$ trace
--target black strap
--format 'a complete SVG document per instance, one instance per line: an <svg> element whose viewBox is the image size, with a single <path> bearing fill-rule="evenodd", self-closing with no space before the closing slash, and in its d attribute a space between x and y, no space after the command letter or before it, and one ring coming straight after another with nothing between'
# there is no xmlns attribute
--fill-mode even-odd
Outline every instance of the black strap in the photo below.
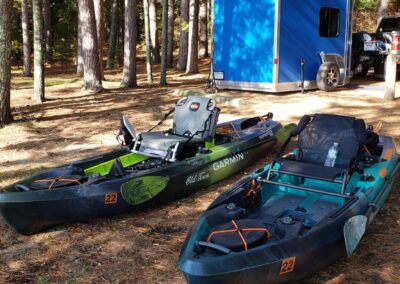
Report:
<svg viewBox="0 0 400 284"><path fill-rule="evenodd" d="M161 125L164 121L166 121L171 114L175 111L175 108L171 109L168 113L164 115L163 119L156 125L146 132L151 132L153 130L157 127Z"/></svg>
<svg viewBox="0 0 400 284"><path fill-rule="evenodd" d="M280 157L284 152L291 140L291 138L298 136L304 129L307 125L309 123L310 123L313 117L308 115L304 115L301 119L299 123L296 128L292 129L292 130L289 135L289 136L282 146L278 152L276 157Z"/></svg>

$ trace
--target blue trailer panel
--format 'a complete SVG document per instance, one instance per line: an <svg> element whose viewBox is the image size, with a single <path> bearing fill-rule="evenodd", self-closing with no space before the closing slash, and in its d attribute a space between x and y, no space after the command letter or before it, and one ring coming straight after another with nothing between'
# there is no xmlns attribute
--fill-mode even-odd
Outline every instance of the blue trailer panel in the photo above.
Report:
<svg viewBox="0 0 400 284"><path fill-rule="evenodd" d="M221 88L275 92L282 92L316 88L316 78L321 64L328 62L334 62L338 67L340 73L339 86L345 85L350 79L350 64L353 0L260 0L256 1L248 0L214 0L213 51L213 78L217 87Z"/></svg>
<svg viewBox="0 0 400 284"><path fill-rule="evenodd" d="M272 83L273 71L273 60L275 5L275 0L242 1L222 0L214 0L214 7L215 15L214 20L214 70L223 72L224 80L231 81L264 82L268 82Z"/></svg>

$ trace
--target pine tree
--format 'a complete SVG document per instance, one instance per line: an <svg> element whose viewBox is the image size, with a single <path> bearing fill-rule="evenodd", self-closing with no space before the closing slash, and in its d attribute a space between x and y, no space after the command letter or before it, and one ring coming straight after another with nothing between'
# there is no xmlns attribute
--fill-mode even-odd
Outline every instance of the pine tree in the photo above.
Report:
<svg viewBox="0 0 400 284"><path fill-rule="evenodd" d="M189 32L188 39L189 37L188 54L186 68L186 73L191 74L198 73L198 34L199 4L199 0L190 0L189 15Z"/></svg>
<svg viewBox="0 0 400 284"><path fill-rule="evenodd" d="M21 23L22 27L23 47L23 60L24 64L23 71L23 76L26 77L32 77L31 68L30 58L31 54L31 42L29 28L29 5L27 0L22 0L21 3Z"/></svg>
<svg viewBox="0 0 400 284"><path fill-rule="evenodd" d="M112 0L111 20L111 24L108 44L109 46L107 57L107 63L106 68L110 68L114 67L115 63L115 54L117 41L118 25L118 0Z"/></svg>
<svg viewBox="0 0 400 284"><path fill-rule="evenodd" d="M121 87L137 87L136 68L136 55L137 33L137 21L136 17L137 11L137 4L136 0L125 0L125 25L124 32L125 30L124 49L123 76L122 75Z"/></svg>
<svg viewBox="0 0 400 284"><path fill-rule="evenodd" d="M382 19L383 17L387 15L388 8L389 4L389 0L380 0L380 2L378 12L378 25L379 23Z"/></svg>
<svg viewBox="0 0 400 284"><path fill-rule="evenodd" d="M44 65L44 42L43 25L42 2L41 0L33 0L32 3L33 16L34 36L34 92L32 100L39 102L43 102L45 99L45 95L44 78L45 74Z"/></svg>
<svg viewBox="0 0 400 284"><path fill-rule="evenodd" d="M160 57L160 48L158 36L157 20L156 7L156 0L149 0L149 8L150 28L151 40L152 44L152 48L153 62L157 64L158 62L159 64L161 60Z"/></svg>
<svg viewBox="0 0 400 284"><path fill-rule="evenodd" d="M143 0L144 16L145 35L146 43L146 60L147 80L149 84L153 84L152 66L151 49L151 38L150 29L149 8L149 0Z"/></svg>
<svg viewBox="0 0 400 284"><path fill-rule="evenodd" d="M83 84L83 89L90 89L96 91L100 91L103 89L101 84L99 56L98 51L98 42L96 28L96 23L93 0L79 0L79 11L81 27L82 36L83 58L84 73Z"/></svg>
<svg viewBox="0 0 400 284"><path fill-rule="evenodd" d="M162 16L162 53L161 68L160 85L166 85L167 83L166 77L167 69L167 56L168 36L168 0L163 0L162 3L162 7L163 11Z"/></svg>
<svg viewBox="0 0 400 284"><path fill-rule="evenodd" d="M167 57L167 67L172 69L173 65L173 61L174 41L174 33L175 27L174 23L175 19L174 10L174 0L168 0L168 38Z"/></svg>
<svg viewBox="0 0 400 284"><path fill-rule="evenodd" d="M179 50L179 55L178 59L177 70L181 71L185 71L186 69L187 60L188 54L188 37L189 15L189 0L181 0L180 9L180 29Z"/></svg>
<svg viewBox="0 0 400 284"><path fill-rule="evenodd" d="M45 57L47 62L50 62L53 54L52 50L53 48L53 44L51 28L51 11L50 0L43 0L42 3L42 9L43 19L44 29L45 49Z"/></svg>
<svg viewBox="0 0 400 284"><path fill-rule="evenodd" d="M84 71L83 64L83 56L82 37L82 26L81 21L80 10L78 9L77 29L77 37L76 41L77 53L77 57L76 61L77 67L76 71L77 75L82 76Z"/></svg>
<svg viewBox="0 0 400 284"><path fill-rule="evenodd" d="M12 123L12 118L10 106L10 96L11 74L11 27L12 23L11 20L12 0L0 0L0 67L0 128L7 124Z"/></svg>
<svg viewBox="0 0 400 284"><path fill-rule="evenodd" d="M98 47L100 75L101 80L105 80L104 73L103 62L104 34L104 23L103 4L103 0L94 0L94 8L96 23L96 30L98 43Z"/></svg>
<svg viewBox="0 0 400 284"><path fill-rule="evenodd" d="M208 9L207 4L208 6L208 0L200 0L199 18L200 22L200 27L199 48L199 55L202 57L208 57Z"/></svg>

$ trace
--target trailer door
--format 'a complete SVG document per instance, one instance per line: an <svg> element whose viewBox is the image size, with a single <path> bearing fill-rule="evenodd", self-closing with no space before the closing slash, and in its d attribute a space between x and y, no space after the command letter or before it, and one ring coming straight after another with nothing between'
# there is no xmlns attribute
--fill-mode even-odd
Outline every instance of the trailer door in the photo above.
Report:
<svg viewBox="0 0 400 284"><path fill-rule="evenodd" d="M320 52L339 54L345 58L346 50L346 39L347 1L329 0L281 0L280 23L279 56L279 84L286 83L301 82L301 61L304 60L304 80L311 82L316 81L316 76L321 62Z"/></svg>

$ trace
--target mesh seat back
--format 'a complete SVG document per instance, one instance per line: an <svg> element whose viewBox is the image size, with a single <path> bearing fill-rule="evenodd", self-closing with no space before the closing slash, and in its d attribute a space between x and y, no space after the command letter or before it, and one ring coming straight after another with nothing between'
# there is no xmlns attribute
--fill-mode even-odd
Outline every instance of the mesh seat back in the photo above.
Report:
<svg viewBox="0 0 400 284"><path fill-rule="evenodd" d="M299 135L298 145L300 152L300 158L302 161L320 165L324 165L329 150L335 142L339 144L339 150L335 165L335 167L344 168L349 168L352 163L359 153L360 145L364 144L366 140L366 131L364 121L350 117L334 115L320 114L316 114L312 120Z"/></svg>
<svg viewBox="0 0 400 284"><path fill-rule="evenodd" d="M219 111L216 107L212 107L212 99L198 96L189 96L184 100L180 100L175 107L175 112L173 124L173 134L180 136L185 136L189 137L195 135L194 137L206 139L207 138L214 135Z"/></svg>

